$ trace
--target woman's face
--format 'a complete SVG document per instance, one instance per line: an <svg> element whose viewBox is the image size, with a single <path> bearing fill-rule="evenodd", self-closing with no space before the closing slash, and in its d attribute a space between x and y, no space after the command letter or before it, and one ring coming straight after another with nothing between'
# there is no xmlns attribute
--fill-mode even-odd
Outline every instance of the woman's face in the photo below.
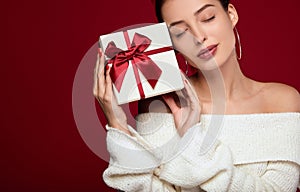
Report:
<svg viewBox="0 0 300 192"><path fill-rule="evenodd" d="M238 18L235 8L230 4L227 13L223 8L219 0L167 0L162 7L162 15L164 20L168 25L175 48L184 55L191 65L202 70L210 70L220 66L227 61L230 57L235 56L235 39L233 29L237 22Z"/></svg>

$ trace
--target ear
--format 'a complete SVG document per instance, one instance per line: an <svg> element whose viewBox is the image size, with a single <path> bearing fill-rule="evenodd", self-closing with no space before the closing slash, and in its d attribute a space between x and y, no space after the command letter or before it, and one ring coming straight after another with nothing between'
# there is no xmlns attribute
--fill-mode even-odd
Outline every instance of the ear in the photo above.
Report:
<svg viewBox="0 0 300 192"><path fill-rule="evenodd" d="M232 4L229 4L228 7L228 15L230 20L231 20L232 25L233 29L235 27L237 23L239 18L238 19L238 14L235 8Z"/></svg>

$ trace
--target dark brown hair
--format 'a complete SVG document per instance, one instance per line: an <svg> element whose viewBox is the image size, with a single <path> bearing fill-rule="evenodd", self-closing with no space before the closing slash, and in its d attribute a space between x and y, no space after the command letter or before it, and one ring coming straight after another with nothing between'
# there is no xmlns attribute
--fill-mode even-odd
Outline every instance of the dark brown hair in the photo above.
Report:
<svg viewBox="0 0 300 192"><path fill-rule="evenodd" d="M158 22L163 22L163 20L161 11L162 5L167 1L165 0L154 0L155 4L156 17L157 17ZM219 0L221 4L225 11L229 10L228 9L228 5L230 0Z"/></svg>

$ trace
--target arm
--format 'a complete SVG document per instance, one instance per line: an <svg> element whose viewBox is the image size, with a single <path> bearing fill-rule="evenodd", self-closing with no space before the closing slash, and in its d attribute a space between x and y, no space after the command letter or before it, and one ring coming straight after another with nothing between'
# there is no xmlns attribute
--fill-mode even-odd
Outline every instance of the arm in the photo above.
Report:
<svg viewBox="0 0 300 192"><path fill-rule="evenodd" d="M201 147L204 135L200 126L196 126L189 130L184 137L189 136L189 134L194 134L193 138L189 144L176 158L164 165L163 169L161 171L160 178L168 181L172 181L175 185L181 186L185 188L191 188L197 186L199 186L206 191L232 191L241 192L245 191L249 192L264 191L270 192L275 191L287 191L292 192L296 191L299 180L299 174L300 170L299 165L289 162L274 162L250 164L238 165L234 165L230 149L224 144L219 141L215 142L208 152L202 154ZM261 167L261 173L256 173L250 170L258 167Z"/></svg>
<svg viewBox="0 0 300 192"><path fill-rule="evenodd" d="M108 135L108 147L111 157L110 165L104 174L104 180L110 186L127 191L153 191L157 190L162 191L167 189L171 191L175 189L171 184L181 187L182 190L191 191L197 187L209 191L245 191L249 192L262 191L296 191L299 175L299 166L290 162L268 162L238 165L234 165L230 149L224 144L217 140L211 148L205 154L201 149L202 142L205 134L202 130L201 125L197 124L188 130L180 142L186 143L189 145L178 145L178 154L172 159L161 165L161 159L164 154L154 150L150 147L148 143L131 128L129 127L132 136L127 135L117 129L109 128ZM123 149L117 147L126 145L130 149L134 149L132 154L126 152L122 154ZM144 152L140 155L137 154L139 150ZM163 129L168 129L164 125ZM144 162L148 162L146 167ZM152 119L153 122L158 119ZM127 163L133 162L132 165ZM184 141L189 140L189 142ZM143 164L138 163L143 162Z"/></svg>
<svg viewBox="0 0 300 192"><path fill-rule="evenodd" d="M160 163L162 158L162 154L158 150L154 150L133 128L129 127L128 128L132 136L129 135L115 128L107 127L108 131L107 140L107 144L108 150L110 154L110 163L108 167L103 174L103 178L106 184L111 187L124 191L132 192L155 191L168 191L173 192L175 190L171 184L165 181L159 179L158 174Z"/></svg>
<svg viewBox="0 0 300 192"><path fill-rule="evenodd" d="M133 192L136 191L174 191L173 187L169 183L159 180L155 173L156 173L156 167L159 167L161 160L161 155L158 150L153 150L150 144L146 142L143 138L136 133L134 129L127 125L127 119L126 115L121 107L117 105L116 100L112 91L112 84L110 76L110 68L107 66L106 72L104 69L105 67L104 56L101 49L99 49L98 58L94 72L94 81L93 94L98 101L105 115L108 122L107 147L110 154L110 162L109 166L105 171L103 175L104 181L110 186L117 189Z"/></svg>

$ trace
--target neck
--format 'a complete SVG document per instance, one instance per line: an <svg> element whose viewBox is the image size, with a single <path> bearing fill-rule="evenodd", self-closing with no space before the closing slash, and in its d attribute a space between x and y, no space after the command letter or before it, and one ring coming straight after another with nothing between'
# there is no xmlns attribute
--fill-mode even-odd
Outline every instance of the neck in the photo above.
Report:
<svg viewBox="0 0 300 192"><path fill-rule="evenodd" d="M212 99L212 94L218 95L224 98L225 96L226 101L232 100L240 97L243 92L247 89L246 84L249 80L241 71L239 64L234 54L222 66L216 69L205 71L198 71L198 75L193 78L192 81L196 89L200 96L200 99L208 101Z"/></svg>

